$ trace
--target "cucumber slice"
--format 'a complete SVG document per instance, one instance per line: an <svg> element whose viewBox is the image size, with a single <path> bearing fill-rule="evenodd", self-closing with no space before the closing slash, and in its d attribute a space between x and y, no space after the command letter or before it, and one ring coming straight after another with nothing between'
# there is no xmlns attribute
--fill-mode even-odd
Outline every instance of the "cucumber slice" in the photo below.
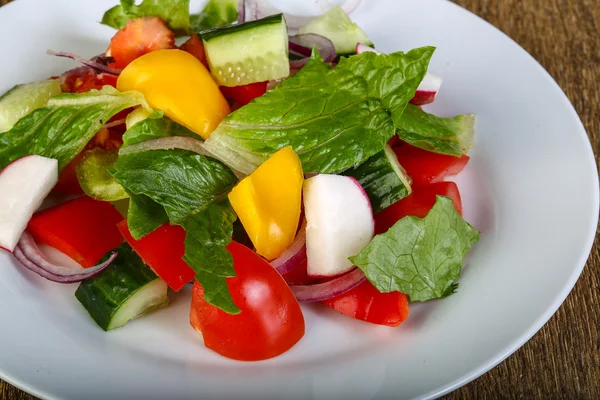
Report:
<svg viewBox="0 0 600 400"><path fill-rule="evenodd" d="M10 130L18 120L37 109L45 106L51 97L61 94L60 83L56 80L48 80L46 81L34 82L29 84L17 85L0 97L0 133Z"/></svg>
<svg viewBox="0 0 600 400"><path fill-rule="evenodd" d="M348 176L352 176L360 182L367 194L371 202L373 212L376 213L382 210L410 194L412 190L410 184L410 179L398 161L396 155L390 147L386 146L384 150L375 155L362 164L345 171L341 174Z"/></svg>
<svg viewBox="0 0 600 400"><path fill-rule="evenodd" d="M306 25L299 30L298 34L306 34L311 33L323 36L331 40L335 47L337 55L355 54L355 49L358 42L372 46L372 42L368 39L366 34L357 24L353 23L345 12L339 7L333 7L321 16L312 20Z"/></svg>
<svg viewBox="0 0 600 400"><path fill-rule="evenodd" d="M166 283L160 279L143 263L141 259L128 244L123 244L115 249L118 253L118 257L111 266L99 275L81 283L76 291L75 296L98 325L106 331L118 328L126 324L130 320L140 317L168 304L167 289Z"/></svg>
<svg viewBox="0 0 600 400"><path fill-rule="evenodd" d="M83 159L76 168L76 173L80 186L87 195L97 200L110 201L114 201L128 198L129 196L125 190L107 170L112 168L117 160L118 155L117 151L109 151L99 148L95 148L86 152Z"/></svg>
<svg viewBox="0 0 600 400"><path fill-rule="evenodd" d="M205 51L211 72L219 85L228 86L238 86L258 82L283 78L289 76L288 39L287 28L283 15L279 14L258 20L216 29L201 33Z"/></svg>

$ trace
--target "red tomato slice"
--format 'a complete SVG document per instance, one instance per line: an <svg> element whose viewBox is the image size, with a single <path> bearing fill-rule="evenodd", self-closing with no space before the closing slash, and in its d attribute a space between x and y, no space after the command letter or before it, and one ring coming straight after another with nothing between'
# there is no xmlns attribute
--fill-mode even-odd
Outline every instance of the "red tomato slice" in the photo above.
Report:
<svg viewBox="0 0 600 400"><path fill-rule="evenodd" d="M34 214L28 225L27 229L33 236L37 243L43 243L53 247L70 257L85 267L90 267L94 265L108 252L121 244L123 239L117 228L117 223L124 219L121 215L110 203L96 200L86 197L81 197L44 210Z"/></svg>
<svg viewBox="0 0 600 400"><path fill-rule="evenodd" d="M180 46L180 49L189 53L196 57L200 61L208 68L208 63L206 57L205 51L203 45L201 41L195 33L185 43Z"/></svg>
<svg viewBox="0 0 600 400"><path fill-rule="evenodd" d="M250 84L241 86L230 87L220 86L221 93L228 99L236 101L242 105L246 105L252 100L263 95L266 91L267 83L269 82L258 82Z"/></svg>
<svg viewBox="0 0 600 400"><path fill-rule="evenodd" d="M348 292L322 302L326 305L341 314L360 320L376 324L397 327L409 316L409 308L407 296L399 292L383 293L379 292L369 281L366 281Z"/></svg>
<svg viewBox="0 0 600 400"><path fill-rule="evenodd" d="M466 165L469 159L467 155L456 157L448 155L439 154L423 150L405 143L406 144L393 148L399 162L412 179L415 185L422 185L441 181L444 177L458 174Z"/></svg>
<svg viewBox="0 0 600 400"><path fill-rule="evenodd" d="M118 229L128 243L142 259L169 287L175 291L179 290L186 284L195 279L195 272L182 258L185 251L184 241L185 237L185 233L184 229L176 225L165 224L139 240L135 240L131 235L127 225L127 221L123 221L118 224Z"/></svg>
<svg viewBox="0 0 600 400"><path fill-rule="evenodd" d="M437 195L449 197L453 200L453 204L458 212L462 215L462 204L460 194L457 185L453 182L440 182L427 185L415 187L410 195L402 199L381 211L375 215L375 230L376 234L385 232L399 220L406 216L415 216L421 218L425 217L431 209L435 203Z"/></svg>
<svg viewBox="0 0 600 400"><path fill-rule="evenodd" d="M153 51L164 49L174 48L174 34L167 26L161 18L153 16L133 19L128 21L126 27L118 31L112 39L107 54L114 58L115 62L108 64L114 68L123 68L138 57Z"/></svg>
<svg viewBox="0 0 600 400"><path fill-rule="evenodd" d="M205 301L203 287L196 281L194 285L190 317L191 326L201 333L206 347L228 358L245 361L257 361L271 358L283 353L292 347L303 337L305 330L304 318L297 300L281 276L262 258L246 247L236 242L227 246L233 257L236 276L227 279L227 284L235 304L241 309L241 313L236 315L228 314Z"/></svg>

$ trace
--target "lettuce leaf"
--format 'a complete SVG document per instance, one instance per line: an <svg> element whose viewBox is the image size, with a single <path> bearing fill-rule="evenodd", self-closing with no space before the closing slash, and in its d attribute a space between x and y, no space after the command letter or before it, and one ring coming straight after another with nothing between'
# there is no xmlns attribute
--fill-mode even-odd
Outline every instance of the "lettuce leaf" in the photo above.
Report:
<svg viewBox="0 0 600 400"><path fill-rule="evenodd" d="M169 222L169 219L163 207L147 196L143 195L130 195L129 206L127 216L127 224L131 234L134 239L138 240L152 232L165 223Z"/></svg>
<svg viewBox="0 0 600 400"><path fill-rule="evenodd" d="M210 136L204 144L208 151L233 168L245 174L250 173L280 148L291 145L302 160L304 171L310 173L336 173L363 162L382 150L400 123L405 107L413 96L426 71L431 57L434 51L434 47L423 47L406 53L398 52L386 55L367 52L341 60L339 64L332 70L315 51L306 66L294 76L285 80L267 93L229 115Z"/></svg>
<svg viewBox="0 0 600 400"><path fill-rule="evenodd" d="M238 2L243 0L209 0L205 8L201 13L190 16L190 30L193 32L198 32L228 25L237 20L238 16Z"/></svg>
<svg viewBox="0 0 600 400"><path fill-rule="evenodd" d="M135 0L120 0L120 4L106 11L102 19L101 23L112 27L116 29L121 29L125 27L129 19L151 16L157 16L163 19L167 24L171 30L178 34L185 34L189 32L190 22L189 8L190 0L144 0L137 6Z"/></svg>
<svg viewBox="0 0 600 400"><path fill-rule="evenodd" d="M143 219L136 222L139 234L156 227L158 221L153 222L153 218L160 218L160 210L148 211L152 207L156 207L152 203L141 205L137 200L145 201L145 196L164 208L170 223L181 225L186 231L184 260L196 271L198 281L203 285L207 301L229 313L239 312L230 296L225 278L229 276L234 276L233 261L225 246L230 243L233 231L232 225L236 218L235 213L227 200L227 194L238 181L232 171L216 160L184 150L156 150L120 155L112 173L116 180L130 192L139 197L134 202L134 215Z"/></svg>
<svg viewBox="0 0 600 400"><path fill-rule="evenodd" d="M123 141L122 148L148 140L172 136L184 136L191 137L195 139L201 140L200 136L191 131L187 128L164 116L162 111L154 111L149 117L137 123L127 130L122 137Z"/></svg>
<svg viewBox="0 0 600 400"><path fill-rule="evenodd" d="M34 111L17 122L12 129L0 135L0 169L4 168L9 163L25 155L34 154L57 159L60 171L76 156L81 152L89 141L109 119L122 110L142 104L143 106L148 107L142 94L134 91L120 92L109 86L105 86L101 91L93 90L89 92L78 94L65 94L51 98L46 106Z"/></svg>
<svg viewBox="0 0 600 400"><path fill-rule="evenodd" d="M457 286L455 282L459 277L465 258L474 243L479 240L479 232L464 220L458 213L449 198L438 196L434 206L425 218L407 217L400 220L385 233L378 235L357 255L349 259L364 272L368 280L381 292L399 291L409 296L411 301L424 301L446 297L454 292Z"/></svg>
<svg viewBox="0 0 600 400"><path fill-rule="evenodd" d="M414 105L409 103L397 128L398 137L414 146L428 151L456 156L460 156L467 153L473 145L474 129L475 118L473 114L461 115L451 118L444 118L429 114Z"/></svg>

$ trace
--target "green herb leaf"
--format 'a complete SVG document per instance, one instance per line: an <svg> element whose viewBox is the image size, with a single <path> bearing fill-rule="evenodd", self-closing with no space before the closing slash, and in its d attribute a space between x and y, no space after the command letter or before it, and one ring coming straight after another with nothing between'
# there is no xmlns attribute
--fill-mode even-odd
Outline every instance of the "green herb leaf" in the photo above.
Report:
<svg viewBox="0 0 600 400"><path fill-rule="evenodd" d="M316 52L302 70L252 102L229 115L211 135L205 143L207 150L233 168L246 174L250 173L280 148L291 145L301 159L305 172L336 173L363 162L383 149L388 140L392 137L402 117L403 112L427 70L434 48L424 47L405 53L399 52L386 55L368 52L342 59L334 70L329 67Z"/></svg>
<svg viewBox="0 0 600 400"><path fill-rule="evenodd" d="M183 258L195 271L197 280L201 283L204 289L204 297L206 301L217 306L227 312L233 314L238 314L240 311L231 298L225 278L235 276L232 257L226 247L232 241L233 228L232 226L237 217L228 200L224 199L214 203L208 208L186 219L181 225L186 230L185 247L185 254Z"/></svg>
<svg viewBox="0 0 600 400"><path fill-rule="evenodd" d="M460 156L467 153L473 144L475 118L473 114L461 115L451 118L444 118L429 114L414 105L409 104L406 109L397 127L398 137L414 146L425 150L448 155Z"/></svg>
<svg viewBox="0 0 600 400"><path fill-rule="evenodd" d="M129 205L127 216L127 224L131 234L134 239L138 240L157 229L159 227L169 221L168 217L163 207L147 196L143 195L131 195Z"/></svg>
<svg viewBox="0 0 600 400"><path fill-rule="evenodd" d="M349 259L364 272L368 280L381 292L399 291L408 295L411 301L424 301L446 297L456 290L455 282L458 278L465 258L472 246L479 238L479 232L466 222L457 212L449 198L438 196L434 206L425 218L407 217L400 220L385 233L378 235L356 256Z"/></svg>
<svg viewBox="0 0 600 400"><path fill-rule="evenodd" d="M191 131L187 128L164 116L163 115L162 111L154 111L149 117L135 124L124 133L122 149L128 146L149 140L165 137L176 136L184 136L191 137L195 139L201 140L200 136Z"/></svg>
<svg viewBox="0 0 600 400"><path fill-rule="evenodd" d="M166 22L170 29L179 34L185 34L189 32L190 23L189 6L190 0L144 0L138 5L135 4L135 0L120 0L120 4L108 10L103 17L101 23L112 27L116 29L121 29L125 27L129 19L152 16L157 16L161 18Z"/></svg>
<svg viewBox="0 0 600 400"><path fill-rule="evenodd" d="M190 17L190 30L193 32L197 32L209 29L225 26L230 24L237 20L238 16L238 9L237 11L238 0L209 0L204 10L200 14L192 15Z"/></svg>
<svg viewBox="0 0 600 400"><path fill-rule="evenodd" d="M105 86L101 91L95 90L80 94L65 94L51 98L46 107L38 109L17 122L12 129L0 135L0 169L17 159L26 155L33 154L58 159L60 171L78 154L82 151L88 142L112 116L125 109L136 106L141 104L148 107L142 94L134 91L120 92L109 86Z"/></svg>

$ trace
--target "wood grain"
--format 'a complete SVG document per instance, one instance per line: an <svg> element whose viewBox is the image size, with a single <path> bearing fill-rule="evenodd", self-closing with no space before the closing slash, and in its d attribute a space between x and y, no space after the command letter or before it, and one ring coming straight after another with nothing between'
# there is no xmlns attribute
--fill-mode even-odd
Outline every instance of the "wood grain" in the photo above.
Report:
<svg viewBox="0 0 600 400"><path fill-rule="evenodd" d="M450 399L600 399L600 235L597 235L592 253L585 269L575 288L558 311L539 333L512 356L484 376L444 397ZM453 0L458 4L482 17L506 33L535 57L559 83L579 113L590 137L597 162L600 148L600 0ZM0 400L29 400L34 398L0 380ZM11 0L0 0L1 6Z"/></svg>

